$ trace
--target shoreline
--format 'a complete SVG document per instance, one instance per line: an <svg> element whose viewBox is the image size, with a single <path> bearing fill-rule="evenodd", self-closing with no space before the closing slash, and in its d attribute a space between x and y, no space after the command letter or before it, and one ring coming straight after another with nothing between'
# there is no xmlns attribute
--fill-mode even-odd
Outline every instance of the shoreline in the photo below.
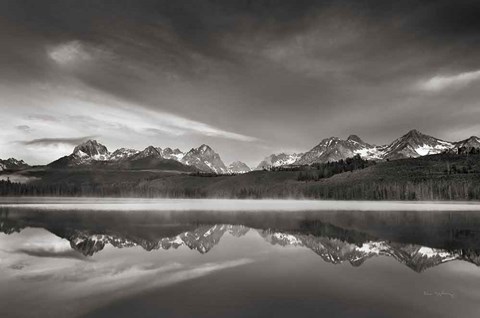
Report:
<svg viewBox="0 0 480 318"><path fill-rule="evenodd" d="M202 199L122 198L60 197L0 197L0 208L16 208L62 210L97 210L106 211L110 210L123 211L220 211L350 211L480 211L480 202L476 201L389 201L309 200L275 199Z"/></svg>

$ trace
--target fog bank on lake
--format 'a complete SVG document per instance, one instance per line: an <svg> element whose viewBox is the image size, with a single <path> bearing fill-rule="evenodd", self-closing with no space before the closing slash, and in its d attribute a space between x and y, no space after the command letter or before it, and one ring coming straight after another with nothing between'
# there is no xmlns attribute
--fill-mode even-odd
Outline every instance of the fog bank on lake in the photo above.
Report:
<svg viewBox="0 0 480 318"><path fill-rule="evenodd" d="M480 204L476 202L453 202L385 201L352 201L308 200L239 200L217 199L142 199L108 198L95 199L89 198L49 198L27 197L0 198L0 207L34 208L39 209L43 208L61 210L100 210L107 211L111 210L122 211L150 211L154 210L163 211L332 211L452 211L480 211Z"/></svg>

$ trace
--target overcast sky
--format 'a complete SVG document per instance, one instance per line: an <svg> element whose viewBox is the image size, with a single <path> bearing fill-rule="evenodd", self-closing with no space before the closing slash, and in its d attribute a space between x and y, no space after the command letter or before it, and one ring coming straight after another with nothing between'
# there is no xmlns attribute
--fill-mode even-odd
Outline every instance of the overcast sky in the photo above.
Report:
<svg viewBox="0 0 480 318"><path fill-rule="evenodd" d="M252 165L273 152L307 151L324 138L334 136L345 138L350 134L357 134L367 142L379 144L386 143L414 128L442 139L457 140L480 134L480 1L259 1L74 1L0 0L0 158L17 157L33 164L47 163L72 151L74 145L88 138L95 138L112 151L119 147L142 149L149 145L180 148L185 151L206 143L218 152L227 164L234 160L241 160Z"/></svg>

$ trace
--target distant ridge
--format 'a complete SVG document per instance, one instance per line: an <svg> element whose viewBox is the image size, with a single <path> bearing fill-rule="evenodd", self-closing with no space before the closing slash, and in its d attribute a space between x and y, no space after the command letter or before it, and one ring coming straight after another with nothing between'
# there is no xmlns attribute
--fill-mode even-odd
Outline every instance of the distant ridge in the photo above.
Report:
<svg viewBox="0 0 480 318"><path fill-rule="evenodd" d="M46 166L53 168L88 167L101 167L133 169L147 169L151 168L159 169L187 171L191 172L196 171L210 172L222 174L230 173L218 154L209 146L204 144L197 148L192 148L189 152L184 153L177 149L166 148L162 150L160 147L149 146L141 151L133 149L120 148L111 153L108 151L107 147L94 140L88 140L74 148L72 154L59 158Z"/></svg>
<svg viewBox="0 0 480 318"><path fill-rule="evenodd" d="M315 163L323 163L336 161L359 155L362 159L378 161L412 158L447 152L452 153L470 153L474 150L480 149L480 137L474 136L455 142L442 140L413 129L388 144L379 146L368 143L358 136L353 134L344 140L337 137L324 138L320 143L304 153L282 153L272 154L264 158L254 169L259 170L291 165L309 165ZM168 163L168 166L178 168L182 171L199 171L219 174L244 173L251 172L251 168L241 161L235 161L227 167L218 153L213 150L209 145L204 144L187 152L177 149L149 146L141 151L135 149L121 148L109 153L108 148L95 140L88 140L76 146L71 154L60 158L46 165L53 168L92 167L98 166L109 167L135 167L148 169L154 166L158 168L161 162ZM0 160L0 171L12 169L24 169L30 167L21 160L11 158L6 160ZM194 169L184 168L185 165Z"/></svg>
<svg viewBox="0 0 480 318"><path fill-rule="evenodd" d="M266 157L257 165L256 170L269 169L267 168L274 167L278 167L295 163L303 154L301 153L297 154L297 153L290 154L284 153L281 153L277 154L272 154Z"/></svg>
<svg viewBox="0 0 480 318"><path fill-rule="evenodd" d="M220 157L212 148L205 144L204 144L197 148L193 148L182 157L181 162L187 165L194 166L202 171L209 172L220 173L218 174L230 173Z"/></svg>
<svg viewBox="0 0 480 318"><path fill-rule="evenodd" d="M15 170L24 169L29 167L29 165L22 160L18 160L14 158L10 158L5 160L0 159L0 171L7 170Z"/></svg>
<svg viewBox="0 0 480 318"><path fill-rule="evenodd" d="M345 140L335 137L325 138L317 145L305 153L294 162L288 164L301 165L337 161L358 155L363 159L380 161L385 160L392 160L408 158L413 158L445 152L458 152L459 147L474 148L480 148L480 138L473 136L463 141L455 142L446 141L424 134L414 128L389 144L380 146L373 145L365 142L356 135L351 135ZM263 165L265 160L258 165ZM289 154L283 154L285 157Z"/></svg>

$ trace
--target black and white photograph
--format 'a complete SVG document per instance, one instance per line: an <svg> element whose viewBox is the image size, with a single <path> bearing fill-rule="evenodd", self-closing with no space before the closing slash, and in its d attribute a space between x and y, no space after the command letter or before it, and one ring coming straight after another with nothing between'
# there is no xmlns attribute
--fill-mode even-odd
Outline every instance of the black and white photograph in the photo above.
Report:
<svg viewBox="0 0 480 318"><path fill-rule="evenodd" d="M480 55L480 0L0 0L0 317L5 318L155 318L290 317L375 318L480 318Z"/></svg>

